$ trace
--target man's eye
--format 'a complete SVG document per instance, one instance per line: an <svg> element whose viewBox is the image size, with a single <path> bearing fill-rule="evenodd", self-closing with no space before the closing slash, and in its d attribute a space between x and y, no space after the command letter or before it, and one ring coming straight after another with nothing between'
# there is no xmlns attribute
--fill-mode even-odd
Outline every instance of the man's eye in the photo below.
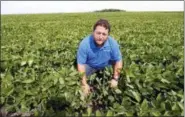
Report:
<svg viewBox="0 0 185 117"><path fill-rule="evenodd" d="M100 35L102 33L98 32L96 33Z"/></svg>
<svg viewBox="0 0 185 117"><path fill-rule="evenodd" d="M102 32L103 36L107 36L105 35L107 34L103 33Z"/></svg>
<svg viewBox="0 0 185 117"><path fill-rule="evenodd" d="M96 32L96 34L101 35L102 34L104 36L108 35L107 34L99 32Z"/></svg>

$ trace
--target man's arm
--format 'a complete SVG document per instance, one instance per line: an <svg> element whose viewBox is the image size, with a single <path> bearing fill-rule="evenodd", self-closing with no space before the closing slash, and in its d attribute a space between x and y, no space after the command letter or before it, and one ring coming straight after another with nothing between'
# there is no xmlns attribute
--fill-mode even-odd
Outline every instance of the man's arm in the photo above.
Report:
<svg viewBox="0 0 185 117"><path fill-rule="evenodd" d="M119 80L118 79L120 76L120 74L123 64L122 60L115 62L115 64L113 64L113 77L115 80Z"/></svg>
<svg viewBox="0 0 185 117"><path fill-rule="evenodd" d="M82 83L83 85L87 84L86 79L86 74L84 73L86 73L85 69L85 65L87 61L87 49L85 48L87 48L85 44L82 42L81 42L78 49L77 54L77 66L78 72L85 74L82 76Z"/></svg>
<svg viewBox="0 0 185 117"><path fill-rule="evenodd" d="M78 71L79 72L85 75L82 76L82 85L86 85L87 83L86 76L85 71L86 73L85 69L85 65L79 64L77 65Z"/></svg>
<svg viewBox="0 0 185 117"><path fill-rule="evenodd" d="M118 60L120 61L115 62L115 64L113 64L113 78L110 83L110 85L112 88L117 87L118 83L118 80L120 76L120 74L122 67L122 60Z"/></svg>
<svg viewBox="0 0 185 117"><path fill-rule="evenodd" d="M112 59L114 62L113 66L112 64L113 68L113 78L116 80L118 80L119 76L120 78L120 74L123 64L122 59L123 61L122 56L118 43L116 42L118 41L113 41L112 46L113 46L112 49Z"/></svg>
<svg viewBox="0 0 185 117"><path fill-rule="evenodd" d="M86 73L85 69L85 65L81 64L78 64L77 67L78 68L78 72L85 74L82 76L82 85L83 93L84 91L85 95L88 95L90 91L90 88L87 82L86 78L86 74L84 73Z"/></svg>

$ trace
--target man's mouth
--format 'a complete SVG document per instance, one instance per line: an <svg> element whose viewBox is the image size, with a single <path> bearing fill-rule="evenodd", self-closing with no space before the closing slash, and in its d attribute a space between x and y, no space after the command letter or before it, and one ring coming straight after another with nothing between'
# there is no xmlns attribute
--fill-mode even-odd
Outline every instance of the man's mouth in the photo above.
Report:
<svg viewBox="0 0 185 117"><path fill-rule="evenodd" d="M98 42L102 42L104 40L97 40Z"/></svg>

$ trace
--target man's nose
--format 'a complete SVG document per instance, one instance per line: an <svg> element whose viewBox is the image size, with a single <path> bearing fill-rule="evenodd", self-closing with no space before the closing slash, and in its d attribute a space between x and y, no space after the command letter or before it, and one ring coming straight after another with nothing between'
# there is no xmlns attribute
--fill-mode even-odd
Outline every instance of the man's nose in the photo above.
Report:
<svg viewBox="0 0 185 117"><path fill-rule="evenodd" d="M99 37L101 39L103 39L103 34L100 34Z"/></svg>

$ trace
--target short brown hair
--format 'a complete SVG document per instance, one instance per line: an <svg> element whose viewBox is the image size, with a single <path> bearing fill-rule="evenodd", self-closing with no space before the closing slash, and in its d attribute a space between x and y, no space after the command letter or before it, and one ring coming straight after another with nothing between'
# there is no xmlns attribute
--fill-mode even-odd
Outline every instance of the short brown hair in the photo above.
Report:
<svg viewBox="0 0 185 117"><path fill-rule="evenodd" d="M109 33L110 31L110 25L108 21L104 19L100 19L94 24L93 31L95 30L97 26L102 26L106 28L106 30L107 28Z"/></svg>

